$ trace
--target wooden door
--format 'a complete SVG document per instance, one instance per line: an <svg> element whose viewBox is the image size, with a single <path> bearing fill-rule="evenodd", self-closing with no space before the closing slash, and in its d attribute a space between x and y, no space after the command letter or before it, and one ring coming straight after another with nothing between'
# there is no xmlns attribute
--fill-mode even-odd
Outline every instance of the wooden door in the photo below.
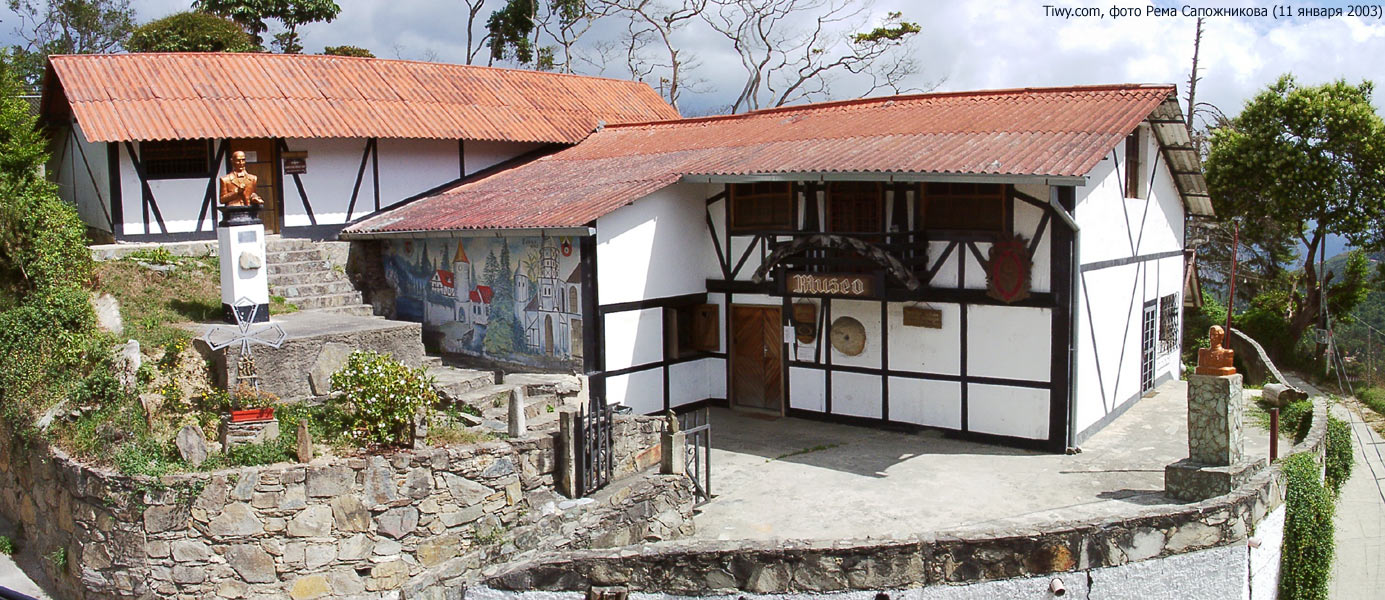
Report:
<svg viewBox="0 0 1385 600"><path fill-rule="evenodd" d="M265 202L260 213L266 232L272 234L279 233L283 214L278 182L279 172L279 163L274 141L269 139L239 139L230 141L229 152L242 151L247 153L247 172L257 177L256 192ZM226 169L229 169L230 157L228 152Z"/></svg>
<svg viewBox="0 0 1385 600"><path fill-rule="evenodd" d="M781 307L749 306L731 306L731 403L738 408L766 411L783 414L782 349Z"/></svg>

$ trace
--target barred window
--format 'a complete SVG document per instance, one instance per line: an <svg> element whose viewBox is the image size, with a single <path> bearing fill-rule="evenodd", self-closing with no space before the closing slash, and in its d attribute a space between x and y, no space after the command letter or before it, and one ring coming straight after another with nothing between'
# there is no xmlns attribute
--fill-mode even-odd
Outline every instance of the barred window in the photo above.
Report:
<svg viewBox="0 0 1385 600"><path fill-rule="evenodd" d="M1176 294L1170 294L1160 298L1160 333L1159 338L1162 352L1168 352L1177 348L1179 341L1179 309Z"/></svg>
<svg viewBox="0 0 1385 600"><path fill-rule="evenodd" d="M733 231L758 230L791 230L795 228L794 217L794 199L792 187L789 182L760 182L756 183L732 184L730 191L730 227Z"/></svg>

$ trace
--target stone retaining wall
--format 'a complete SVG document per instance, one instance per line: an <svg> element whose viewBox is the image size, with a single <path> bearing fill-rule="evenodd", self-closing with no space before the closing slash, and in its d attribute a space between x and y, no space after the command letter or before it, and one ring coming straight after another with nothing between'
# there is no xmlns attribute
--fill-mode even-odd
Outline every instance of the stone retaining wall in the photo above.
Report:
<svg viewBox="0 0 1385 600"><path fill-rule="evenodd" d="M39 555L63 557L43 562L43 578L51 580L62 597L80 599L160 597L253 598L359 598L412 597L447 597L448 590L461 590L488 567L532 556L536 549L597 547L677 538L691 533L692 488L686 478L632 472L591 500L572 502L554 493L555 435L351 458L324 457L307 464L288 464L168 476L158 480L126 477L82 464L40 441L21 451L7 433L0 433L0 510L23 527L23 538ZM650 451L647 445L616 447L624 464ZM638 432L658 419L621 417L619 427Z"/></svg>
<svg viewBox="0 0 1385 600"><path fill-rule="evenodd" d="M702 596L739 594L806 594L903 589L1013 579L1074 572L1091 574L1107 568L1244 544L1259 523L1284 503L1284 479L1278 465L1272 465L1232 493L1194 504L1133 509L1131 516L1088 523L1057 523L1020 529L972 529L904 537L886 541L703 541L669 542L645 546L641 551L599 550L568 552L518 565L487 579L479 597L495 597L497 592L532 590L579 593L593 587L620 586L630 591ZM1327 411L1323 399L1316 399L1312 429L1293 452L1310 452L1322 460Z"/></svg>

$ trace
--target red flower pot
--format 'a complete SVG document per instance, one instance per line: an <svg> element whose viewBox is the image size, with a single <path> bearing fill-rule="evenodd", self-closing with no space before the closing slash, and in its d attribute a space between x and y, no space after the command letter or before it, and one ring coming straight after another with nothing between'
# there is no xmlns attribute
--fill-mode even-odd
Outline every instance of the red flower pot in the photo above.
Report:
<svg viewBox="0 0 1385 600"><path fill-rule="evenodd" d="M231 411L231 422L248 422L270 420L274 418L274 407L259 408Z"/></svg>

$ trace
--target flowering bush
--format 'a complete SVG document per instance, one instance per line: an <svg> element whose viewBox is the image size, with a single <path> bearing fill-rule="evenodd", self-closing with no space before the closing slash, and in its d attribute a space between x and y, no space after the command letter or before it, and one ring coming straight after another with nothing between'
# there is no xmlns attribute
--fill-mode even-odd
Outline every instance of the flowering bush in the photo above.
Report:
<svg viewBox="0 0 1385 600"><path fill-rule="evenodd" d="M423 407L435 404L438 399L431 380L422 368L412 369L393 360L390 356L368 351L359 351L351 354L343 368L332 375L332 390L342 394L341 400L353 414L352 434L358 442L400 446L412 444L413 420Z"/></svg>

